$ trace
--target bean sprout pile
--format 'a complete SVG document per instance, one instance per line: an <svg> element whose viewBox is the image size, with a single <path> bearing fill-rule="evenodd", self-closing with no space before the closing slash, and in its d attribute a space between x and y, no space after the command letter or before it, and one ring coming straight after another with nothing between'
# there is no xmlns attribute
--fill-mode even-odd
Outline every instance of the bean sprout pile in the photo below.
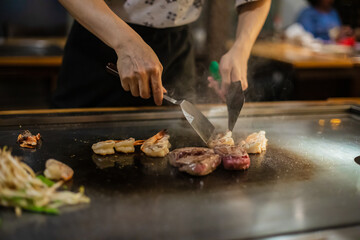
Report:
<svg viewBox="0 0 360 240"><path fill-rule="evenodd" d="M36 176L33 170L28 165L21 161L19 157L13 156L10 151L5 148L0 149L0 205L8 207L14 207L16 215L20 216L23 209L31 211L53 214L58 214L59 212L58 208L65 205L73 205L83 203L89 203L90 199L84 195L84 188L80 187L78 193L65 190L59 190L63 183L63 181L53 182L41 175L40 176Z"/></svg>

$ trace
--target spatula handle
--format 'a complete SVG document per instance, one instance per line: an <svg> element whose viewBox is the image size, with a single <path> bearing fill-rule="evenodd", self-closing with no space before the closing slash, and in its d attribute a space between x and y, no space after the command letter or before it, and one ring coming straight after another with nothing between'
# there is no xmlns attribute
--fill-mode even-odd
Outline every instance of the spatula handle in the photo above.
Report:
<svg viewBox="0 0 360 240"><path fill-rule="evenodd" d="M181 103L179 101L172 98L165 94L164 93L163 97L165 100L173 104L179 105Z"/></svg>
<svg viewBox="0 0 360 240"><path fill-rule="evenodd" d="M119 76L118 72L117 67L114 63L107 63L106 70L110 73L116 76Z"/></svg>
<svg viewBox="0 0 360 240"><path fill-rule="evenodd" d="M110 73L116 76L119 76L117 68L115 64L113 63L108 63L106 67L106 70ZM180 104L180 101L174 99L165 94L163 96L165 100L173 104L178 104L176 105Z"/></svg>

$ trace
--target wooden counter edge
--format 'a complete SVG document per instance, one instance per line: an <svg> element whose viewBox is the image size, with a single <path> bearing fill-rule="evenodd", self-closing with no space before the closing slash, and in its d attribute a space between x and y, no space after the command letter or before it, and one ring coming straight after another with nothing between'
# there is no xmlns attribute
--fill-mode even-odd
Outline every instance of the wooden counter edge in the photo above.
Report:
<svg viewBox="0 0 360 240"><path fill-rule="evenodd" d="M254 46L251 52L251 55L281 62L292 65L296 68L302 69L320 68L324 69L333 68L352 68L357 64L350 59L346 59L332 55L328 55L324 58L320 56L312 55L316 53L307 48L291 44L292 43L281 42L257 41ZM287 57L284 53L285 50L296 53L303 54L303 50L309 55L305 55L308 59L301 58L295 59Z"/></svg>
<svg viewBox="0 0 360 240"><path fill-rule="evenodd" d="M161 106L157 107L155 106L153 107L120 107L98 108L81 108L59 109L44 109L22 110L10 110L0 111L0 115L25 115L38 114L75 113L79 113L114 112L124 112L147 111L177 109L177 106ZM318 106L335 105L353 105L360 104L360 98L341 98L339 99L330 99L326 101L293 101L271 102L263 102L245 103L245 108L275 107L279 107L283 108L287 107L306 106L320 105ZM195 104L201 109L205 109L211 107L227 107L223 104Z"/></svg>
<svg viewBox="0 0 360 240"><path fill-rule="evenodd" d="M0 67L24 67L22 66L29 67L47 67L49 66L60 67L62 63L62 56L57 56L37 57L32 57L28 56L28 57L23 56L21 57L0 57Z"/></svg>

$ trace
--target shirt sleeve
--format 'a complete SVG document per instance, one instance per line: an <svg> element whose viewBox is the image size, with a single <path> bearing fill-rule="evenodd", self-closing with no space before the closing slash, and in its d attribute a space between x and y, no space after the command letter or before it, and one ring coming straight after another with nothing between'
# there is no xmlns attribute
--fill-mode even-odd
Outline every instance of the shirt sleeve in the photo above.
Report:
<svg viewBox="0 0 360 240"><path fill-rule="evenodd" d="M235 3L235 7L237 7L244 4L251 2L257 1L259 0L236 0Z"/></svg>

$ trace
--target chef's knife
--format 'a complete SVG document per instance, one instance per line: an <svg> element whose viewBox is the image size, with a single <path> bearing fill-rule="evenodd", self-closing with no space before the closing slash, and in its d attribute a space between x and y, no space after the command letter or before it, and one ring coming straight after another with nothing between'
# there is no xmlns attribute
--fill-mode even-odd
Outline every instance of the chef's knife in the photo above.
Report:
<svg viewBox="0 0 360 240"><path fill-rule="evenodd" d="M228 112L228 128L231 132L232 131L235 125L245 101L245 97L240 80L235 82L231 82L226 97L226 101ZM219 70L219 65L216 61L212 61L209 68L210 72L210 73L214 79L220 83L221 83L221 76Z"/></svg>
<svg viewBox="0 0 360 240"><path fill-rule="evenodd" d="M172 98L166 94L164 94L164 99L169 102L176 105L179 105L185 117L190 124L203 141L204 141L206 145L214 133L215 128L209 120L202 114L200 110L191 103L185 100L176 100ZM118 73L116 65L112 63L108 63L106 67L107 70L114 75L119 76Z"/></svg>

